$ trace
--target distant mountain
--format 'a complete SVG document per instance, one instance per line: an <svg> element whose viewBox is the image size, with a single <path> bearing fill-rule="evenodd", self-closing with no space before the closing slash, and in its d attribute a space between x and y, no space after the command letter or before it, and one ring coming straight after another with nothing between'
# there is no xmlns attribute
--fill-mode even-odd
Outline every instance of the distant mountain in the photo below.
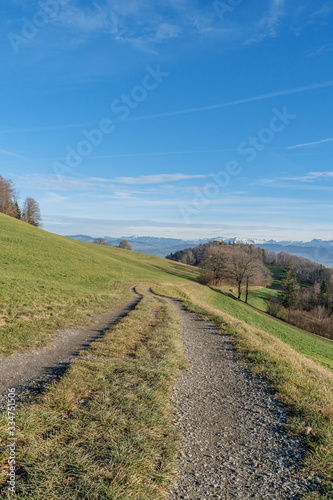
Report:
<svg viewBox="0 0 333 500"><path fill-rule="evenodd" d="M310 260L324 265L327 267L333 267L333 241L329 241L318 239L314 239L310 242L296 241L284 241L266 240L234 238L230 239L218 238L219 240L230 241L252 244L255 246L262 248L268 251L272 251L277 253L282 252L286 252L297 256L306 258Z"/></svg>
<svg viewBox="0 0 333 500"><path fill-rule="evenodd" d="M118 246L121 240L127 240L131 245L133 250L155 256L164 257L169 254L178 250L199 245L200 243L204 243L211 240L210 239L198 240L184 240L180 239L144 236L143 237L135 236L124 236L120 238L115 238L104 236L105 241L112 246ZM85 235L75 235L67 237L81 241L92 243L95 238Z"/></svg>
<svg viewBox="0 0 333 500"><path fill-rule="evenodd" d="M266 249L268 251L273 251L278 253L282 251L320 263L328 267L333 267L333 241L327 241L319 239L314 239L310 242L296 241L282 241L255 239L237 238L227 238L221 237L193 240L186 240L170 238L143 236L126 236L119 238L114 238L106 236L104 238L111 246L118 246L121 240L126 239L131 245L133 250L152 255L163 257L178 250L184 250L185 248L192 247L214 240L247 243ZM75 235L67 237L78 240L92 243L95 238L85 235Z"/></svg>
<svg viewBox="0 0 333 500"><path fill-rule="evenodd" d="M71 236L66 236L69 238L74 239L80 241L92 243L94 242L95 238L89 236L83 235L75 235Z"/></svg>

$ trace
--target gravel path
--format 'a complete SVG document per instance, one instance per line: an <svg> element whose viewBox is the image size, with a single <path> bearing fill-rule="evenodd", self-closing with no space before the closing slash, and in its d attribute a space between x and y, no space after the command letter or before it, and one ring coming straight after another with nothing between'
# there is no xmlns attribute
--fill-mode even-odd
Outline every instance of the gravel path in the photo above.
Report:
<svg viewBox="0 0 333 500"><path fill-rule="evenodd" d="M250 373L234 351L230 337L218 334L214 326L201 320L197 315L188 311L178 301L167 299L173 304L182 321L184 349L189 363L189 369L184 371L174 392L174 401L177 412L175 419L183 437L178 465L178 475L176 483L170 493L170 499L208 499L212 498L227 499L299 499L307 491L318 490L321 479L315 474L301 468L300 460L305 451L304 441L285 434L287 415L283 406L275 399L273 390L260 378Z"/></svg>
<svg viewBox="0 0 333 500"><path fill-rule="evenodd" d="M47 385L61 377L73 361L95 340L102 337L107 331L129 313L140 301L142 296L136 293L135 287L131 287L133 298L126 303L124 307L118 308L108 313L99 314L94 316L96 323L91 326L60 330L53 336L49 346L41 349L36 349L10 355L0 359L0 411L6 409L8 388L16 388L17 401L22 401L34 394L38 393Z"/></svg>

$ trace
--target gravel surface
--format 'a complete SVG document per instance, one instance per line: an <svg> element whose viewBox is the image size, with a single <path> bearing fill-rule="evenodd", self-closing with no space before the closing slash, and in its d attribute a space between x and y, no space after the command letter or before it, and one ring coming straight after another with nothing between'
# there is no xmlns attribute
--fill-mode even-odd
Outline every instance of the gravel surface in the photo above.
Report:
<svg viewBox="0 0 333 500"><path fill-rule="evenodd" d="M92 342L101 337L113 326L134 309L143 297L135 292L135 286L131 290L134 297L126 303L124 307L118 308L108 313L99 314L94 316L96 323L91 326L60 330L53 336L49 346L45 348L31 350L10 355L0 359L0 412L7 408L7 400L8 388L16 388L17 402L23 401L34 396L39 393L49 384L62 376L74 360L85 355L83 351L89 348Z"/></svg>
<svg viewBox="0 0 333 500"><path fill-rule="evenodd" d="M274 392L264 380L250 373L246 366L236 354L230 337L218 334L216 328L187 310L177 301L169 299L182 320L184 349L189 363L189 369L183 372L175 389L173 398L176 409L175 423L179 428L183 436L178 464L178 475L170 494L170 499L263 499L299 499L307 491L314 491L320 488L321 477L301 467L300 461L306 450L305 441L286 434L287 413L284 407L274 398Z"/></svg>

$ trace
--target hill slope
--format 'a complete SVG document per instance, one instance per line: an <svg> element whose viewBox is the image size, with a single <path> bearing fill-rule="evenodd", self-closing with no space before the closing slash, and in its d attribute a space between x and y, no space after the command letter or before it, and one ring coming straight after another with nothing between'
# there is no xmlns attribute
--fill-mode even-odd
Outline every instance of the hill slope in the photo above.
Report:
<svg viewBox="0 0 333 500"><path fill-rule="evenodd" d="M61 327L87 323L91 314L112 309L126 301L130 296L129 287L137 282L160 281L182 282L195 278L196 271L188 266L125 250L80 242L46 232L0 213L0 265L1 269L0 286L0 324L1 328L0 341L0 353L5 354L26 348L45 345L50 333Z"/></svg>

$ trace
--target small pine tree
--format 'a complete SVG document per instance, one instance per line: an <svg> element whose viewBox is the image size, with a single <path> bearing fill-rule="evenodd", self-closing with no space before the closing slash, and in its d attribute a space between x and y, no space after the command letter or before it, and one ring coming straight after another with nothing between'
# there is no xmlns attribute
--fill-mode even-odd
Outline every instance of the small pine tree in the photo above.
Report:
<svg viewBox="0 0 333 500"><path fill-rule="evenodd" d="M22 215L21 212L21 210L19 206L17 201L15 201L14 205L15 213L16 213L15 217L20 220Z"/></svg>
<svg viewBox="0 0 333 500"><path fill-rule="evenodd" d="M289 309L289 316L291 308L296 304L296 302L299 286L297 280L297 276L293 270L292 264L288 263L286 267L284 268L281 280L281 286L282 290L279 294L279 299L283 306Z"/></svg>
<svg viewBox="0 0 333 500"><path fill-rule="evenodd" d="M320 305L326 308L329 308L330 302L330 291L328 283L324 280L321 285L321 286L319 294L319 301Z"/></svg>

